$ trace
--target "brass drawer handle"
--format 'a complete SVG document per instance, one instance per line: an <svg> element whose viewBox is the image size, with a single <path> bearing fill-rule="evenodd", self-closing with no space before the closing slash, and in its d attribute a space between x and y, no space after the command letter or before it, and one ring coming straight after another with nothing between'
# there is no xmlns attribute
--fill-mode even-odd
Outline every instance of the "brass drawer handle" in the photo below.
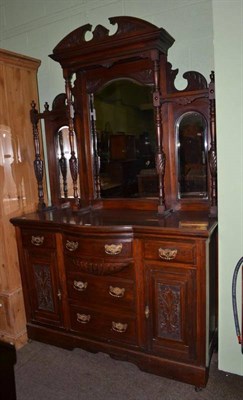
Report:
<svg viewBox="0 0 243 400"><path fill-rule="evenodd" d="M75 279L73 282L73 288L78 291L82 291L86 290L87 286L88 286L88 282L76 281Z"/></svg>
<svg viewBox="0 0 243 400"><path fill-rule="evenodd" d="M44 241L44 236L32 236L31 239L31 243L36 246L39 246L43 245Z"/></svg>
<svg viewBox="0 0 243 400"><path fill-rule="evenodd" d="M124 296L125 292L125 288L122 288L110 286L109 289L109 294L114 297L120 298Z"/></svg>
<svg viewBox="0 0 243 400"><path fill-rule="evenodd" d="M116 322L112 321L112 330L114 330L116 332L122 333L126 332L128 326L129 325L125 323L125 324L118 322Z"/></svg>
<svg viewBox="0 0 243 400"><path fill-rule="evenodd" d="M78 247L78 242L71 241L67 240L66 243L66 249L72 252L76 250Z"/></svg>
<svg viewBox="0 0 243 400"><path fill-rule="evenodd" d="M123 244L121 243L117 244L118 245L114 244L105 244L105 253L111 255L117 255L121 253L123 246Z"/></svg>
<svg viewBox="0 0 243 400"><path fill-rule="evenodd" d="M90 321L91 317L90 315L82 314L77 313L77 322L84 324L88 323Z"/></svg>
<svg viewBox="0 0 243 400"><path fill-rule="evenodd" d="M161 248L158 249L159 255L159 257L164 260L170 260L175 259L178 251L176 250L178 249Z"/></svg>

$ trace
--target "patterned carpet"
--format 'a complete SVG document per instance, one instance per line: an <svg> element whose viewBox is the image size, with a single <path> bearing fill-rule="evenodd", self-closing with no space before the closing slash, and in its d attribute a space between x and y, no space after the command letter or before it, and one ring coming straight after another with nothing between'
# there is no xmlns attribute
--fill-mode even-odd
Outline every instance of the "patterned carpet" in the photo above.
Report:
<svg viewBox="0 0 243 400"><path fill-rule="evenodd" d="M217 355L214 354L211 364L210 375L207 387L196 393L193 386L142 372L132 363L117 361L102 353L92 354L77 348L71 351L32 341L17 352L17 363L15 367L15 376L17 392L17 400L146 400L209 400L243 400L243 377L218 371L217 364Z"/></svg>

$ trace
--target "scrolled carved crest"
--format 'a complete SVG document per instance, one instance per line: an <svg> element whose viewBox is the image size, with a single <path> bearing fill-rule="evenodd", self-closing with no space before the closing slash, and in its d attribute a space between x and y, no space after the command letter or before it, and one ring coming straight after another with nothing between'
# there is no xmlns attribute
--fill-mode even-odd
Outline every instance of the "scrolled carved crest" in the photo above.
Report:
<svg viewBox="0 0 243 400"><path fill-rule="evenodd" d="M67 49L72 49L81 46L83 47L91 45L95 42L102 41L109 41L115 38L127 37L137 35L141 32L141 34L146 33L158 31L158 27L144 20L138 18L126 16L118 16L109 18L110 23L113 25L117 24L117 30L113 35L109 35L109 30L101 25L97 25L95 29L92 31L92 24L86 24L78 28L70 33L60 41L57 45L53 50L54 55L55 54ZM161 34L169 39L171 43L171 46L174 41L174 39L170 37L166 31L160 28ZM92 32L93 36L91 40L86 40L85 36L88 32Z"/></svg>
<svg viewBox="0 0 243 400"><path fill-rule="evenodd" d="M52 110L54 111L58 110L63 109L66 107L66 95L65 93L61 93L57 95L54 99L52 103Z"/></svg>
<svg viewBox="0 0 243 400"><path fill-rule="evenodd" d="M197 90L203 90L208 88L208 84L207 81L204 76L200 73L196 71L188 71L183 74L183 78L187 80L187 84L186 88L182 90L183 92ZM174 69L173 71L171 63L167 62L167 66L166 70L167 76L167 89L168 93L180 92L180 90L176 89L175 84L175 80L177 75L179 71L179 69Z"/></svg>
<svg viewBox="0 0 243 400"><path fill-rule="evenodd" d="M82 26L73 31L61 40L58 44L53 50L53 53L77 46L86 42L85 37L86 33L91 31L92 29L92 25L90 24L86 24Z"/></svg>

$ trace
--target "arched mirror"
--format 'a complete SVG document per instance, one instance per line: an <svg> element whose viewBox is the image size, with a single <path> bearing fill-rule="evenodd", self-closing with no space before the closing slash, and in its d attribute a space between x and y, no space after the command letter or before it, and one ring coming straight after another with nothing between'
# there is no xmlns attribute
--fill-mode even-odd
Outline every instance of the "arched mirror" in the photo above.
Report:
<svg viewBox="0 0 243 400"><path fill-rule="evenodd" d="M157 175L155 169L155 162L156 140L154 118L154 109L152 101L152 86L141 85L130 80L120 79L111 82L94 95L94 107L96 111L96 123L97 151L100 158L100 171L101 197L106 198L125 198L135 198L157 195Z"/></svg>
<svg viewBox="0 0 243 400"><path fill-rule="evenodd" d="M177 142L178 172L178 197L182 199L185 198L208 198L208 192L207 161L207 122L203 115L197 112L185 112L179 119L176 124Z"/></svg>

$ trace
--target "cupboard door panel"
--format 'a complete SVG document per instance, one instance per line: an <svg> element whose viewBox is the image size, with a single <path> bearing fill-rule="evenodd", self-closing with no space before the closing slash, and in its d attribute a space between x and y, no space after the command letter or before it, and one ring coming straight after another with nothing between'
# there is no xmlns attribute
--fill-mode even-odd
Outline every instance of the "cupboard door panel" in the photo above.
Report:
<svg viewBox="0 0 243 400"><path fill-rule="evenodd" d="M149 347L151 352L170 358L183 361L191 360L196 360L196 325L197 309L196 286L196 271L191 269L182 269L165 267L163 268L152 265L146 265L147 285L147 298L149 310L148 325L148 329Z"/></svg>
<svg viewBox="0 0 243 400"><path fill-rule="evenodd" d="M48 252L34 252L25 250L24 255L25 255L26 271L26 277L28 289L31 314L30 318L31 320L57 326L61 324L60 307L61 293L59 287L57 274L56 255L56 251Z"/></svg>

